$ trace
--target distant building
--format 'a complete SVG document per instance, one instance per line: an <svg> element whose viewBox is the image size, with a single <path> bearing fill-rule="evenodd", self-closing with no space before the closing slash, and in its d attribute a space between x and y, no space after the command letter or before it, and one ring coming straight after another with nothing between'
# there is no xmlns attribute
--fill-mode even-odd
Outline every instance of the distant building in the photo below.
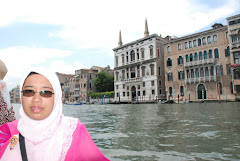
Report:
<svg viewBox="0 0 240 161"><path fill-rule="evenodd" d="M227 18L228 28L228 35L225 36L229 36L230 49L230 53L231 64L230 66L232 70L232 82L231 82L233 87L232 90L233 93L240 93L240 55L240 14L230 17ZM229 49L228 50L229 52Z"/></svg>
<svg viewBox="0 0 240 161"><path fill-rule="evenodd" d="M20 97L20 87L18 84L18 86L14 88L10 91L10 95L11 103L20 103L21 102Z"/></svg>
<svg viewBox="0 0 240 161"><path fill-rule="evenodd" d="M104 70L110 73L113 73L113 71L109 66L105 68L96 66L94 66L90 69L83 69L75 70L75 74L73 75L69 75L58 73L57 74L60 80L62 88L63 94L63 102L71 102L78 101L85 102L89 101L89 99L88 92L93 91L91 92L96 92L96 88L93 81L96 77L98 72Z"/></svg>
<svg viewBox="0 0 240 161"><path fill-rule="evenodd" d="M125 44L122 43L122 39L121 30L119 33L119 38L118 47L113 49L114 53L114 81L115 101L126 102L150 102L155 101L161 99L165 99L165 86L164 63L163 44L167 41L156 34L150 35L148 29L147 20L145 20L145 28L144 37L135 41Z"/></svg>

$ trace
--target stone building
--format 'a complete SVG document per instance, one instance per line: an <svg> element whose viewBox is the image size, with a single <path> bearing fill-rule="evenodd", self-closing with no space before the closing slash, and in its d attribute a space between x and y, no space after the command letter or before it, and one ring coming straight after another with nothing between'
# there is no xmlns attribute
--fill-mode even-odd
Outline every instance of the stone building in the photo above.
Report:
<svg viewBox="0 0 240 161"><path fill-rule="evenodd" d="M232 74L231 70L229 66L231 63L231 58L229 49L229 45L228 26L224 26L221 24L213 24L212 29L178 38L172 39L168 42L164 44L165 79L166 91L167 95L167 99L174 100L183 99L189 101L216 100L227 100L234 100L235 96L233 95L232 86Z"/></svg>
<svg viewBox="0 0 240 161"><path fill-rule="evenodd" d="M229 39L230 47L230 54L231 64L230 66L233 74L232 75L232 83L233 89L232 87L233 93L240 93L240 55L240 14L230 17L227 18L228 28Z"/></svg>
<svg viewBox="0 0 240 161"><path fill-rule="evenodd" d="M83 69L75 70L75 74L73 75L69 75L58 73L57 74L60 80L62 86L63 96L63 102L69 102L80 101L84 103L88 101L89 101L89 99L88 92L93 91L91 92L96 92L96 88L93 81L96 77L98 72L99 72L102 70L104 70L110 73L113 73L113 71L108 65L106 68L95 66L93 66L89 69Z"/></svg>
<svg viewBox="0 0 240 161"><path fill-rule="evenodd" d="M149 35L147 20L145 20L145 28L144 37L135 41L124 44L122 43L122 39L121 30L119 33L119 38L118 47L113 49L115 59L114 64L114 81L115 101L126 102L146 102L155 101L161 99L165 99L165 89L164 82L165 78L164 71L164 64L163 43L167 41L156 34Z"/></svg>

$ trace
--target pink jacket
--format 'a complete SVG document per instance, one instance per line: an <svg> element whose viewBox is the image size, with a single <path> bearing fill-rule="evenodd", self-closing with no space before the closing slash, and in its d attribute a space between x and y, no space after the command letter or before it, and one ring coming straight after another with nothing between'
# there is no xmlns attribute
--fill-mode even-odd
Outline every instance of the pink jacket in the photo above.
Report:
<svg viewBox="0 0 240 161"><path fill-rule="evenodd" d="M73 134L73 139L70 148L69 148L66 156L65 161L108 161L108 159L104 157L104 156L98 148L91 138L91 137L84 124L78 122L76 129ZM0 126L0 159L1 159L7 147L8 147L10 138L14 135L20 134L19 133L18 129L17 131L18 120L12 122L4 124L5 125Z"/></svg>

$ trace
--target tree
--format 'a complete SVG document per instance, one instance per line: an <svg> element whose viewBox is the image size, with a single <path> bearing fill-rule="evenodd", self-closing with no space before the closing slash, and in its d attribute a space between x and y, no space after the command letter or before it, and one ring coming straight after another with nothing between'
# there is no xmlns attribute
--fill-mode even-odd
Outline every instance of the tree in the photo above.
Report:
<svg viewBox="0 0 240 161"><path fill-rule="evenodd" d="M97 92L101 92L112 91L114 90L114 77L112 73L112 75L103 70L102 71L98 73L96 78L92 81L94 81L94 84L96 88Z"/></svg>

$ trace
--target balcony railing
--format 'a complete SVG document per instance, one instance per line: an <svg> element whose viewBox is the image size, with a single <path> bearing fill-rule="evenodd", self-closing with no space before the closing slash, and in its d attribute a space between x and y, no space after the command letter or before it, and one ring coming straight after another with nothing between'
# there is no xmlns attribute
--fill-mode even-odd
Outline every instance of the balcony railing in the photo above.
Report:
<svg viewBox="0 0 240 161"><path fill-rule="evenodd" d="M240 42L233 42L232 44L232 48L239 48L240 46Z"/></svg>
<svg viewBox="0 0 240 161"><path fill-rule="evenodd" d="M186 78L185 81L186 84L190 83L194 83L205 82L216 81L216 76L215 75L213 76L208 76L202 77L190 78Z"/></svg>
<svg viewBox="0 0 240 161"><path fill-rule="evenodd" d="M184 67L189 67L199 65L209 64L213 64L215 61L215 59L213 58L208 58L210 59L205 59L201 60L188 62L184 62Z"/></svg>
<svg viewBox="0 0 240 161"><path fill-rule="evenodd" d="M139 77L135 78L131 78L123 80L125 83L129 83L140 82L142 81L142 77Z"/></svg>

